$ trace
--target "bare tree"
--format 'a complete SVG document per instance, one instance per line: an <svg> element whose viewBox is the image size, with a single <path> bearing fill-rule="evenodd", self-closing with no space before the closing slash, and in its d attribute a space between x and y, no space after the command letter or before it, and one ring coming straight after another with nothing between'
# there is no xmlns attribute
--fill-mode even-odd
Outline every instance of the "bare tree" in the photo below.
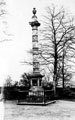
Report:
<svg viewBox="0 0 75 120"><path fill-rule="evenodd" d="M6 80L5 79L4 87L11 87L12 85L12 81L11 76L8 76Z"/></svg>
<svg viewBox="0 0 75 120"><path fill-rule="evenodd" d="M56 95L56 89L58 74L58 69L59 63L61 64L62 62L62 67L60 64L62 71L63 69L63 74L64 72L64 61L67 60L65 61L70 61L72 57L73 58L74 58L75 48L74 43L75 45L75 30L74 19L73 17L69 17L65 12L63 8L62 8L59 10L57 10L53 5L52 8L48 7L47 8L47 14L48 15L44 16L43 25L43 27L40 32L41 34L39 42L40 42L40 55L42 59L42 63L46 65L51 65L54 70L53 71L54 90L54 91ZM64 79L64 73L62 78ZM60 69L59 72L60 74Z"/></svg>
<svg viewBox="0 0 75 120"><path fill-rule="evenodd" d="M27 73L23 73L19 82L19 85L22 86L29 87L30 86L30 82L28 78L28 74Z"/></svg>
<svg viewBox="0 0 75 120"><path fill-rule="evenodd" d="M8 23L6 18L8 14L8 13L6 8L7 4L6 0L0 0L0 27L1 25L0 30L0 43L7 41L8 41L12 40L10 38L11 34L7 32L8 27L7 29L7 27ZM2 34L3 37L1 37Z"/></svg>

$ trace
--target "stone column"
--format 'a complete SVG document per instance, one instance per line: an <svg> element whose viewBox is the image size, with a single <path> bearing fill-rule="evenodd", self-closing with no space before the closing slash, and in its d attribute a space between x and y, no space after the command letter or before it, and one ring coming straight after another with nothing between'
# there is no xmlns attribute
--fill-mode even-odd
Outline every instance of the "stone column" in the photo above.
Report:
<svg viewBox="0 0 75 120"><path fill-rule="evenodd" d="M33 57L33 73L39 73L39 63L38 59L39 53L38 40L38 28L40 25L40 24L37 19L36 13L36 9L34 7L33 10L32 22L30 22L30 24L32 28L32 43Z"/></svg>
<svg viewBox="0 0 75 120"><path fill-rule="evenodd" d="M38 80L38 87L39 85L39 78Z"/></svg>
<svg viewBox="0 0 75 120"><path fill-rule="evenodd" d="M30 83L31 81L31 86L33 86L32 79L31 79Z"/></svg>

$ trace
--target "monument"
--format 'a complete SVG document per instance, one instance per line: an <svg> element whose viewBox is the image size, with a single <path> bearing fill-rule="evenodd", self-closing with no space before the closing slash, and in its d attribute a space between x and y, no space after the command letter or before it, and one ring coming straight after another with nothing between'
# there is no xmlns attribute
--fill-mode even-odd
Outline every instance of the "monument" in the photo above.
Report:
<svg viewBox="0 0 75 120"><path fill-rule="evenodd" d="M31 25L32 29L32 46L33 60L33 74L29 76L28 77L29 81L30 80L31 89L30 87L29 95L32 96L30 95L39 96L45 94L43 93L44 91L41 84L42 79L43 75L40 74L39 68L40 66L38 58L39 57L39 53L38 40L38 28L40 25L40 24L37 19L36 12L37 12L35 8L33 8L33 9L32 13L33 11L32 21L28 23Z"/></svg>
<svg viewBox="0 0 75 120"><path fill-rule="evenodd" d="M38 39L38 28L40 25L40 24L37 18L36 13L37 12L35 8L34 7L32 12L33 14L31 23L30 21L29 23L32 28L32 47L33 63L33 73L28 75L27 78L30 82L30 86L31 86L29 90L27 91L21 91L20 93L25 96L25 99L17 102L19 103L17 104L24 104L29 105L27 104L32 105L34 104L35 105L45 105L51 103L51 101L54 102L53 99L53 90L45 90L42 86L42 77L44 77L44 76L40 74L40 69L39 71L40 65L38 57L39 59L39 54Z"/></svg>

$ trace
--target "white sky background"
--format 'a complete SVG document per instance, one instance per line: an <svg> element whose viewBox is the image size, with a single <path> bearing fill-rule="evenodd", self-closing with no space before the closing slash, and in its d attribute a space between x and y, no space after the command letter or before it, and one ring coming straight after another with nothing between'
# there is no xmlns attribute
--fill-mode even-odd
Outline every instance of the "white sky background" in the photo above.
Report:
<svg viewBox="0 0 75 120"><path fill-rule="evenodd" d="M37 13L38 19L42 19L42 14L44 14L45 8L47 6L51 6L52 3L59 6L57 7L59 7L63 6L65 9L74 15L75 15L75 0L7 0L7 9L9 14L7 19L8 21L9 33L13 34L12 41L8 42L6 42L0 43L0 85L2 85L5 78L9 75L11 76L13 80L19 80L22 74L27 71L27 72L31 70L31 67L27 67L27 66L21 64L20 62L24 61L25 58L25 61L28 57L27 50L31 50L30 49L32 46L32 35L31 26L29 25L29 21L31 21L32 14L32 10L34 6L37 10Z"/></svg>

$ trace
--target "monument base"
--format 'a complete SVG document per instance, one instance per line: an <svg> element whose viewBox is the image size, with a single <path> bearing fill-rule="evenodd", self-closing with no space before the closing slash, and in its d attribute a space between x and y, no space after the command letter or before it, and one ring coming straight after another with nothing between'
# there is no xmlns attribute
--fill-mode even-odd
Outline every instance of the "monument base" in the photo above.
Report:
<svg viewBox="0 0 75 120"><path fill-rule="evenodd" d="M21 90L20 94L24 96L25 95L26 95L25 98L21 99L18 100L17 104L20 105L48 105L49 104L57 102L56 101L54 98L54 91L52 90L45 90L40 86L41 87L36 86L32 86L28 91L24 91L22 92Z"/></svg>

